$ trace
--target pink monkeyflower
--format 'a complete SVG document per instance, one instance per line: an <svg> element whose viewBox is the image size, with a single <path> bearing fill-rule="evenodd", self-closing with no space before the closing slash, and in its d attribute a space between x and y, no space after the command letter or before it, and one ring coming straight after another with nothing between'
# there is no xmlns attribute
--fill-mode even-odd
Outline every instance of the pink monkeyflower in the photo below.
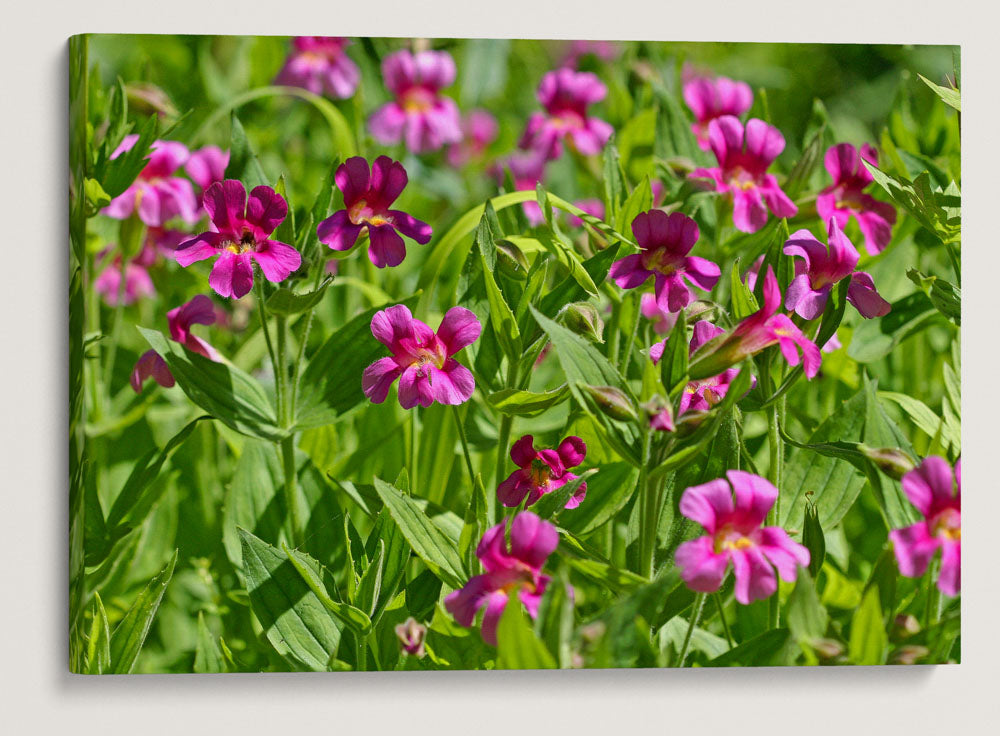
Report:
<svg viewBox="0 0 1000 736"><path fill-rule="evenodd" d="M797 214L797 207L780 188L775 177L766 170L785 147L785 141L780 131L763 121L755 118L749 120L745 127L736 116L725 115L708 122L709 143L719 165L714 168L698 168L689 175L694 178L712 179L715 190L732 198L734 226L741 232L754 233L766 224L768 208L777 217L787 218Z"/></svg>
<svg viewBox="0 0 1000 736"><path fill-rule="evenodd" d="M704 593L715 592L721 587L728 565L732 563L735 582L734 594L737 601L744 605L770 597L778 590L775 570L786 583L796 579L799 566L808 566L811 556L807 548L791 539L785 530L776 526L766 527L762 526L778 495L778 490L765 479L745 471L727 470L727 480L719 478L704 484L687 488L682 495L679 508L683 515L704 527L708 534L681 544L676 551L675 562L681 569L681 577L690 589Z"/></svg>
<svg viewBox="0 0 1000 736"><path fill-rule="evenodd" d="M795 262L796 275L789 285L785 297L785 308L808 320L816 319L823 313L833 285L850 276L847 299L866 319L890 313L891 305L879 295L869 274L855 271L860 255L839 227L835 218L830 218L828 233L829 247L825 246L807 229L797 230L785 243L783 252L789 256L800 256L803 260Z"/></svg>
<svg viewBox="0 0 1000 736"><path fill-rule="evenodd" d="M841 143L831 147L825 154L824 165L835 182L821 191L816 200L817 213L826 223L832 216L841 229L845 228L851 216L855 218L864 237L866 249L870 255L877 255L886 247L891 239L892 227L896 220L896 210L891 204L879 201L863 191L873 181L873 177L863 163L862 158L876 166L878 162L878 152L868 144L862 146L860 152L851 144Z"/></svg>
<svg viewBox="0 0 1000 736"><path fill-rule="evenodd" d="M613 126L602 120L588 116L587 109L589 105L603 100L607 93L606 86L592 73L563 68L545 74L537 91L537 98L545 108L546 112L532 114L519 144L522 149L535 151L547 159L558 158L562 152L561 140L565 139L581 154L588 155L599 154L613 133Z"/></svg>
<svg viewBox="0 0 1000 736"><path fill-rule="evenodd" d="M174 174L185 164L189 156L188 148L179 142L158 140L152 144L148 160L135 181L120 195L112 200L101 212L115 219L126 219L136 212L142 222L149 226L161 226L173 217L180 217L193 225L199 218L197 202L191 182ZM126 135L110 158L115 159L134 147L139 138L137 134Z"/></svg>
<svg viewBox="0 0 1000 736"><path fill-rule="evenodd" d="M502 185L504 181L503 167L509 168L516 191L535 191L544 176L545 158L536 152L529 152L509 156L504 162L499 163L491 168L492 173L498 184ZM545 222L544 215L537 201L522 202L522 209L529 223L533 227L539 226Z"/></svg>
<svg viewBox="0 0 1000 736"><path fill-rule="evenodd" d="M595 198L574 201L574 205L585 213L597 218L603 220L605 216L605 207L603 201ZM568 219L569 223L572 227L583 227L584 221L580 218L574 215L569 215Z"/></svg>
<svg viewBox="0 0 1000 736"><path fill-rule="evenodd" d="M404 305L395 305L376 313L372 319L371 330L376 339L391 350L392 356L379 359L365 369L361 385L365 394L373 403L383 403L392 384L399 378L398 398L402 407L407 410L417 405L428 407L435 401L449 405L460 405L471 397L476 385L472 373L452 357L463 348L475 342L481 332L481 323L471 311L462 307L452 307L445 315L436 333L424 323L412 317L410 310Z"/></svg>
<svg viewBox="0 0 1000 736"><path fill-rule="evenodd" d="M581 438L574 436L566 437L556 449L534 450L532 435L524 435L511 447L510 458L520 468L514 471L498 486L497 495L503 506L516 507L527 498L526 506L531 506L544 495L554 491L579 477L568 470L580 465L586 457L586 445ZM564 507L568 509L576 508L586 498L586 482L582 482Z"/></svg>
<svg viewBox="0 0 1000 736"><path fill-rule="evenodd" d="M301 265L301 256L293 246L268 238L286 217L288 208L285 199L268 186L255 186L248 197L241 181L231 179L212 184L204 193L204 206L210 217L214 231L203 233L181 244L175 253L176 262L185 267L195 262L219 256L210 274L209 285L223 297L240 298L249 292L253 285L253 261L256 261L266 279L276 283L284 280Z"/></svg>
<svg viewBox="0 0 1000 736"><path fill-rule="evenodd" d="M215 146L209 145L192 152L185 166L186 172L200 189L202 193L215 183L225 180L225 171L230 161L230 153ZM199 208L203 201L203 194L198 194Z"/></svg>
<svg viewBox="0 0 1000 736"><path fill-rule="evenodd" d="M708 411L723 399L727 393L730 385L740 371L735 368L729 368L714 376L690 381L681 396L678 411L678 416L689 410L694 411ZM689 347L689 354L693 354L703 345L713 339L725 334L725 330L714 325L706 320L700 320L694 324L692 337ZM666 340L653 345L649 352L654 364L658 363L666 346Z"/></svg>
<svg viewBox="0 0 1000 736"><path fill-rule="evenodd" d="M168 325L171 338L189 350L215 362L221 362L221 357L215 348L191 332L191 325L196 324L210 325L216 322L217 316L215 307L210 298L204 295L199 295L181 306L167 312ZM131 374L130 383L136 393L140 393L145 380L150 377L163 387L168 388L174 386L174 379L165 361L153 350L148 350L139 358Z"/></svg>
<svg viewBox="0 0 1000 736"><path fill-rule="evenodd" d="M738 117L749 110L753 101L753 94L749 85L741 81L737 81L724 77L691 77L683 84L683 98L697 120L691 128L697 139L700 148L707 151L710 147L708 128L710 121L726 115Z"/></svg>
<svg viewBox="0 0 1000 736"><path fill-rule="evenodd" d="M693 299L685 281L708 292L716 285L721 273L719 266L705 259L687 255L699 237L699 228L693 219L679 212L669 214L655 209L637 215L632 222L632 230L636 241L641 249L641 253L627 256L615 262L609 272L609 276L621 289L637 288L651 276L655 276L655 292L658 305L669 312L679 312Z"/></svg>
<svg viewBox="0 0 1000 736"><path fill-rule="evenodd" d="M152 280L146 267L134 260L127 263L125 270L125 287L122 296L122 305L129 305L140 299L154 296L156 292ZM93 287L102 297L106 304L110 306L117 306L121 289L122 267L122 258L118 255L112 263L103 270L94 281Z"/></svg>
<svg viewBox="0 0 1000 736"><path fill-rule="evenodd" d="M582 58L587 55L591 55L605 62L614 61L621 53L621 45L613 41L589 40L572 40L569 44L562 62L561 66L573 69L577 68Z"/></svg>
<svg viewBox="0 0 1000 736"><path fill-rule="evenodd" d="M924 516L923 520L911 526L888 532L901 574L908 577L922 576L937 551L941 548L941 563L937 586L947 596L956 596L960 591L961 541L961 460L955 461L954 474L946 459L930 455L916 468L904 474L902 478L902 487L909 500Z"/></svg>
<svg viewBox="0 0 1000 736"><path fill-rule="evenodd" d="M672 432L676 430L672 411L670 406L667 402L663 402L658 405L653 405L649 407L651 409L649 425L651 429L655 431Z"/></svg>
<svg viewBox="0 0 1000 736"><path fill-rule="evenodd" d="M326 95L333 98L344 99L351 97L354 93L360 80L360 73L358 67L348 56L344 48L351 43L347 38L316 36L300 36L292 39L293 49L275 80L276 84L303 88L317 95Z"/></svg>
<svg viewBox="0 0 1000 736"><path fill-rule="evenodd" d="M406 253L405 245L400 233L423 245L430 241L433 229L426 223L402 211L389 209L409 182L403 165L385 156L376 157L370 168L366 159L359 156L347 159L335 172L335 182L343 194L345 207L318 224L317 233L319 240L335 251L348 251L354 246L363 229L367 229L370 243L368 253L371 263L380 268L397 266L404 260Z"/></svg>
<svg viewBox="0 0 1000 736"><path fill-rule="evenodd" d="M447 152L448 162L455 167L459 167L467 163L471 160L480 158L485 152L488 147L498 137L499 127L494 115L485 110L477 109L471 111L463 117L461 122L462 140L450 145Z"/></svg>
<svg viewBox="0 0 1000 736"><path fill-rule="evenodd" d="M665 309L661 308L655 295L650 293L645 293L641 295L640 308L642 315L652 322L653 329L657 333L663 335L669 334L675 325L678 318L679 312L671 312Z"/></svg>
<svg viewBox="0 0 1000 736"><path fill-rule="evenodd" d="M476 549L476 553L486 572L472 577L462 588L451 593L445 599L445 607L461 626L471 627L479 610L485 608L481 631L482 639L492 646L497 646L497 626L511 594L515 594L533 619L537 617L539 604L551 578L541 572L545 562L558 545L559 537L556 527L529 511L522 511L515 516L510 526L510 543L508 547L505 537L506 520L487 530Z"/></svg>
<svg viewBox="0 0 1000 736"><path fill-rule="evenodd" d="M449 52L426 50L414 54L404 49L388 55L382 62L383 77L387 88L395 95L395 100L379 108L370 119L369 124L373 137L382 144L394 144L404 140L408 150L415 153L434 151L449 143L455 143L463 139L458 107L452 99L439 94L440 89L453 84L456 74L455 64Z"/></svg>

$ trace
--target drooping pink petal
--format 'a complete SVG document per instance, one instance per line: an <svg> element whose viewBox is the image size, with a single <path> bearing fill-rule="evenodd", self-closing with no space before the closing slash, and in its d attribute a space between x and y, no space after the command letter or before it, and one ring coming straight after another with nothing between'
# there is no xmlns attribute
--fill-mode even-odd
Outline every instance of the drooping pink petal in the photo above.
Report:
<svg viewBox="0 0 1000 736"><path fill-rule="evenodd" d="M733 222L737 230L747 233L753 233L759 231L767 222L767 209L762 198L762 191L757 187L752 187L748 189L737 189L733 191Z"/></svg>
<svg viewBox="0 0 1000 736"><path fill-rule="evenodd" d="M922 521L911 526L889 532L889 538L893 544L893 548L901 574L908 577L918 577L924 574L928 565L941 542L929 534L927 523Z"/></svg>
<svg viewBox="0 0 1000 736"><path fill-rule="evenodd" d="M426 408L432 404L434 399L434 392L426 373L412 365L403 370L399 380L398 393L400 404L404 410L419 405Z"/></svg>
<svg viewBox="0 0 1000 736"><path fill-rule="evenodd" d="M686 489L681 498L679 509L682 515L702 525L710 534L714 534L717 528L719 518L730 515L734 509L732 494L728 483L723 479L719 478L700 485L693 486Z"/></svg>
<svg viewBox="0 0 1000 736"><path fill-rule="evenodd" d="M263 240L252 254L259 265L265 277L273 283L281 282L301 266L301 256L295 248L279 241L269 240Z"/></svg>
<svg viewBox="0 0 1000 736"><path fill-rule="evenodd" d="M385 357L376 361L365 368L362 378L362 386L364 394L374 403L379 404L384 402L391 386L400 375L402 371L392 357Z"/></svg>
<svg viewBox="0 0 1000 736"><path fill-rule="evenodd" d="M376 267L381 268L398 266L405 259L405 244L392 226L388 225L368 226L370 242L368 253L370 260Z"/></svg>
<svg viewBox="0 0 1000 736"><path fill-rule="evenodd" d="M695 539L685 542L678 546L675 555L675 562L680 569L681 578L693 590L706 593L715 592L721 587L728 561L726 555L714 553L712 539L708 536L702 536Z"/></svg>
<svg viewBox="0 0 1000 736"><path fill-rule="evenodd" d="M735 584L734 589L734 596L738 602L747 605L756 600L766 599L775 593L777 589L777 581L774 570L765 558L761 550L753 546L746 549L730 550L729 555L733 563Z"/></svg>
<svg viewBox="0 0 1000 736"><path fill-rule="evenodd" d="M522 468L515 471L503 481L499 485L497 489L497 496L501 503L506 507L515 507L521 504L525 497L533 487L529 480L525 479L525 472Z"/></svg>
<svg viewBox="0 0 1000 736"><path fill-rule="evenodd" d="M949 596L956 596L960 593L961 581L961 545L959 541L945 540L942 544L942 553L940 571L937 585L941 592Z"/></svg>
<svg viewBox="0 0 1000 736"><path fill-rule="evenodd" d="M169 388L175 385L175 381L165 362L160 355L153 350L149 350L142 354L134 367L130 377L130 385L136 393L141 393L143 384L147 378L151 377L161 386Z"/></svg>
<svg viewBox="0 0 1000 736"><path fill-rule="evenodd" d="M484 641L493 646L497 646L497 631L500 619L508 602L508 596L506 592L500 591L494 591L486 596L486 603L481 630L481 634Z"/></svg>
<svg viewBox="0 0 1000 736"><path fill-rule="evenodd" d="M562 441L557 449L557 451L565 468L571 468L576 467L582 463L585 459L587 450L585 442L579 437L575 436L569 436Z"/></svg>
<svg viewBox="0 0 1000 736"><path fill-rule="evenodd" d="M249 293L253 285L253 276L252 261L249 254L237 254L223 250L214 265L209 278L209 284L220 296L238 299Z"/></svg>
<svg viewBox="0 0 1000 736"><path fill-rule="evenodd" d="M858 312L865 318L883 317L891 311L891 304L878 294L870 274L863 272L857 272L852 275L848 289L847 300L857 308Z"/></svg>

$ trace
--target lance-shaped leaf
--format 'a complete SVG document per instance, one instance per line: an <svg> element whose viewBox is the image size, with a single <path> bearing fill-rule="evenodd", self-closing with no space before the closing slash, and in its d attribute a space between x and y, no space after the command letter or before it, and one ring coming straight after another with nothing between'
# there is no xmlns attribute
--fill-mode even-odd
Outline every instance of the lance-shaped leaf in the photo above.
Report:
<svg viewBox="0 0 1000 736"><path fill-rule="evenodd" d="M498 669L553 669L557 667L555 660L544 644L535 634L524 612L521 604L516 596L511 596L501 616L497 631L498 654L497 665Z"/></svg>
<svg viewBox="0 0 1000 736"><path fill-rule="evenodd" d="M176 549L167 565L152 579L139 594L128 611L111 636L110 648L111 674L127 674L131 672L149 632L167 586L172 577L177 558Z"/></svg>

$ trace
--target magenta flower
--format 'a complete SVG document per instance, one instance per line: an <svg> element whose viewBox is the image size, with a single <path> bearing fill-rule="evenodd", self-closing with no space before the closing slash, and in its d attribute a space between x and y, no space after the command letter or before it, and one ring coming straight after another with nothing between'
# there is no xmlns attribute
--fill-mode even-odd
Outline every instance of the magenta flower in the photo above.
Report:
<svg viewBox="0 0 1000 736"><path fill-rule="evenodd" d="M129 305L140 299L154 296L156 292L145 263L138 257L127 263L124 270L125 276L125 287L122 296L122 305ZM122 256L116 256L111 263L104 268L94 281L93 287L102 297L106 304L110 306L117 306L121 289L122 269Z"/></svg>
<svg viewBox="0 0 1000 736"><path fill-rule="evenodd" d="M724 77L693 77L684 83L683 90L684 99L697 121L691 125L701 150L710 150L708 127L711 121L725 115L738 117L749 110L753 101L753 94L749 85L741 81L737 81Z"/></svg>
<svg viewBox="0 0 1000 736"><path fill-rule="evenodd" d="M478 611L485 607L481 632L483 640L496 647L498 623L511 594L516 594L532 618L536 618L540 602L551 578L541 572L545 562L558 545L559 537L556 528L530 511L522 511L515 516L510 526L510 548L505 541L505 521L487 530L477 547L476 553L486 572L472 577L462 588L451 593L445 598L445 607L460 625L470 628Z"/></svg>
<svg viewBox="0 0 1000 736"><path fill-rule="evenodd" d="M395 100L379 108L370 119L369 124L373 137L382 144L394 144L404 140L409 151L416 153L434 151L446 144L458 142L463 138L458 108L452 99L439 94L439 90L452 84L456 75L455 65L450 53L443 51L422 51L414 54L404 49L388 55L382 62L383 77L387 88L395 95Z"/></svg>
<svg viewBox="0 0 1000 736"><path fill-rule="evenodd" d="M215 348L191 332L191 325L196 324L210 325L216 322L217 314L211 299L204 295L199 295L181 306L167 312L168 325L171 338L189 350L213 361L220 362L221 357ZM152 377L157 383L166 388L172 387L175 381L166 363L159 354L152 350L148 350L139 358L131 374L130 383L136 393L140 393L145 379Z"/></svg>
<svg viewBox="0 0 1000 736"><path fill-rule="evenodd" d="M730 470L726 472L727 480L721 478L685 489L680 502L680 510L683 515L704 527L708 534L681 544L676 551L675 562L681 569L681 577L691 590L705 593L717 591L721 587L728 565L732 563L735 582L735 599L744 605L770 597L777 589L775 569L783 580L790 583L796 579L798 566L808 566L811 554L804 546L793 541L782 527L762 527L767 515L777 499L778 490L765 479L745 471Z"/></svg>
<svg viewBox="0 0 1000 736"><path fill-rule="evenodd" d="M945 595L956 596L960 592L961 540L961 459L955 463L954 473L945 459L930 455L916 468L903 475L902 487L909 500L924 515L924 520L906 528L890 531L889 534L901 574L908 577L918 577L923 575L935 553L941 548L941 563L937 586Z"/></svg>
<svg viewBox="0 0 1000 736"><path fill-rule="evenodd" d="M816 200L817 212L824 222L834 217L841 229L845 228L850 217L855 217L864 237L866 249L872 255L877 255L886 247L891 239L892 226L896 220L896 210L891 204L879 201L863 191L874 179L862 162L862 158L876 166L878 162L878 152L868 144L863 145L860 152L847 142L831 146L825 154L824 165L835 182L821 191Z"/></svg>
<svg viewBox="0 0 1000 736"><path fill-rule="evenodd" d="M527 497L526 506L531 506L544 495L554 491L580 477L568 471L582 463L586 455L586 445L580 437L572 436L565 438L556 449L534 450L532 435L524 435L511 447L510 457L519 468L498 486L497 495L504 506L516 507ZM587 487L583 481L564 507L568 509L576 508L585 499Z"/></svg>
<svg viewBox="0 0 1000 736"><path fill-rule="evenodd" d="M485 152L489 145L497 138L499 131L499 126L494 116L486 110L477 109L471 111L463 117L461 122L462 140L449 146L447 154L448 162L455 167L460 167L471 160L480 158Z"/></svg>
<svg viewBox="0 0 1000 736"><path fill-rule="evenodd" d="M335 182L343 194L345 207L318 224L317 233L319 240L337 251L351 250L363 229L367 229L370 242L368 253L371 262L379 268L398 266L405 259L406 249L400 233L422 244L429 242L433 229L426 223L402 211L389 209L409 182L403 165L385 156L379 156L370 166L364 157L352 157L339 166L335 174Z"/></svg>
<svg viewBox="0 0 1000 736"><path fill-rule="evenodd" d="M694 411L708 411L725 397L732 382L739 373L738 369L730 368L718 374L704 379L693 380L688 383L681 397L678 409L678 416L689 410ZM725 334L725 330L714 325L706 320L700 320L694 324L692 337L689 347L689 354L694 354L702 345L719 336ZM649 352L654 364L658 363L666 346L666 340L653 345Z"/></svg>
<svg viewBox="0 0 1000 736"><path fill-rule="evenodd" d="M643 252L615 261L608 275L621 289L637 288L651 276L655 276L655 292L658 305L669 312L678 312L691 301L692 297L685 280L705 291L711 291L722 274L718 265L705 259L687 255L700 236L696 221L678 211L670 214L655 209L637 215L632 222L633 235Z"/></svg>
<svg viewBox="0 0 1000 736"><path fill-rule="evenodd" d="M276 283L284 280L301 265L301 256L293 246L268 238L287 216L287 202L269 186L258 186L252 190L248 200L245 188L240 181L229 179L212 185L205 191L204 206L210 217L215 231L203 233L181 244L174 256L180 265L186 267L195 262L219 256L210 274L209 285L223 297L240 298L249 292L253 285L253 261L257 262L266 279Z"/></svg>
<svg viewBox="0 0 1000 736"><path fill-rule="evenodd" d="M502 185L504 181L504 175L503 170L505 166L509 169L516 191L535 191L538 184L543 180L546 161L544 157L533 151L509 156L505 161L491 167L491 171L498 184ZM522 202L522 209L529 223L533 227L543 224L545 220L540 206L537 201Z"/></svg>
<svg viewBox="0 0 1000 736"><path fill-rule="evenodd" d="M713 180L715 190L732 198L734 226L740 231L750 233L755 232L766 224L768 208L775 216L786 218L797 214L797 207L781 189L773 175L766 173L768 168L785 147L785 141L780 131L763 121L755 118L749 120L745 127L736 116L725 115L708 122L708 133L710 146L719 164L716 168L700 168L693 171L691 177Z"/></svg>
<svg viewBox="0 0 1000 736"><path fill-rule="evenodd" d="M116 197L102 210L102 214L118 219L126 219L136 212L144 224L151 226L161 226L173 217L180 217L193 225L199 218L196 198L190 181L174 175L188 160L189 154L188 148L179 142L158 140L152 144L148 161L134 182L120 195ZM136 133L125 136L110 158L115 159L134 147L139 137Z"/></svg>
<svg viewBox="0 0 1000 736"><path fill-rule="evenodd" d="M642 315L651 322L654 330L657 334L665 335L670 333L677 321L679 312L671 312L660 307L655 295L650 293L645 293L641 295L640 308ZM662 344L659 352L662 352Z"/></svg>
<svg viewBox="0 0 1000 736"><path fill-rule="evenodd" d="M475 383L472 373L451 356L476 341L481 333L481 324L472 312L462 307L453 307L446 312L436 334L426 324L412 317L410 310L405 305L395 305L376 313L372 319L371 330L376 339L391 350L392 356L379 359L365 369L361 385L365 394L373 403L383 403L392 384L399 378L399 401L404 410L419 405L426 407L436 401L442 404L457 405L466 402L474 391Z"/></svg>
<svg viewBox="0 0 1000 736"><path fill-rule="evenodd" d="M545 108L546 112L532 114L519 144L521 148L535 151L547 159L558 158L562 152L561 141L565 138L580 154L589 155L600 153L614 131L612 126L603 120L588 116L587 109L589 105L601 101L607 95L607 89L597 76L589 72L577 72L565 67L545 74L537 91L537 98Z"/></svg>
<svg viewBox="0 0 1000 736"><path fill-rule="evenodd" d="M360 79L360 72L354 62L348 56L344 48L351 43L347 38L315 36L301 36L292 39L293 49L276 78L276 84L303 88L317 95L326 95L334 98L345 99L353 96Z"/></svg>
<svg viewBox="0 0 1000 736"><path fill-rule="evenodd" d="M208 189L214 183L223 181L225 177L225 171L230 161L230 152L222 150L216 146L209 145L192 152L185 165L185 170L202 192ZM198 195L199 208L203 202L202 195Z"/></svg>

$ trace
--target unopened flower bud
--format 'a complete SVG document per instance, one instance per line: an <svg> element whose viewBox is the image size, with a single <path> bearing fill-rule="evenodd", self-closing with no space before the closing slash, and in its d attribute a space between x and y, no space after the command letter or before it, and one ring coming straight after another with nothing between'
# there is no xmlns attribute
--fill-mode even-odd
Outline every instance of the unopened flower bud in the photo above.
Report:
<svg viewBox="0 0 1000 736"><path fill-rule="evenodd" d="M910 614L898 614L894 621L893 634L899 638L905 638L914 635L920 631L921 627L916 617Z"/></svg>
<svg viewBox="0 0 1000 736"><path fill-rule="evenodd" d="M125 88L129 107L137 110L145 114L155 113L162 117L172 118L178 116L178 111L165 91L151 83L143 82L125 84Z"/></svg>
<svg viewBox="0 0 1000 736"><path fill-rule="evenodd" d="M497 266L504 275L516 279L521 280L525 279L530 266L522 250L508 240L499 240L496 242L497 260Z"/></svg>
<svg viewBox="0 0 1000 736"><path fill-rule="evenodd" d="M611 418L623 421L638 421L638 415L629 397L619 389L609 386L594 386L582 384L581 388L592 398L600 411Z"/></svg>
<svg viewBox="0 0 1000 736"><path fill-rule="evenodd" d="M918 645L906 645L895 651L890 658L889 663L894 664L911 665L929 654L929 650L927 647Z"/></svg>
<svg viewBox="0 0 1000 736"><path fill-rule="evenodd" d="M675 426L671 404L661 396L655 395L648 401L642 404L641 407L648 418L650 428L656 431L662 431L671 432L675 431Z"/></svg>
<svg viewBox="0 0 1000 736"><path fill-rule="evenodd" d="M874 463L880 471L896 480L900 480L905 473L914 469L915 465L911 458L901 450L894 448L872 448L860 443L858 450Z"/></svg>
<svg viewBox="0 0 1000 736"><path fill-rule="evenodd" d="M819 658L827 660L834 659L842 654L844 650L843 645L839 642L835 640L827 638L815 638L810 641L811 646Z"/></svg>
<svg viewBox="0 0 1000 736"><path fill-rule="evenodd" d="M426 627L418 622L411 616L402 623L396 626L394 630L400 642L402 650L407 654L421 658L425 656L424 642L427 630Z"/></svg>
<svg viewBox="0 0 1000 736"><path fill-rule="evenodd" d="M588 302L576 302L568 305L561 314L561 319L565 326L576 334L583 336L594 342L603 343L604 322L600 317L595 306Z"/></svg>

